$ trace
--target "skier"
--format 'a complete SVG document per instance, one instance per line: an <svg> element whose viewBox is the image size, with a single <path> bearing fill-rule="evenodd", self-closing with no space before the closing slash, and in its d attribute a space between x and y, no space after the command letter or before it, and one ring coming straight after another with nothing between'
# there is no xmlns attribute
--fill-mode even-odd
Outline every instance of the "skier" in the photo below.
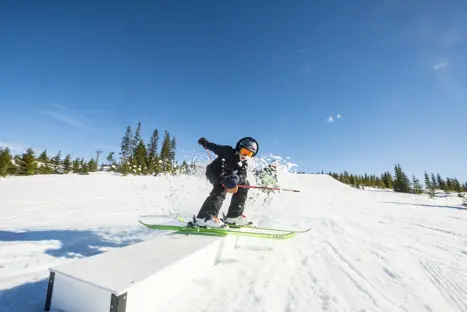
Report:
<svg viewBox="0 0 467 312"><path fill-rule="evenodd" d="M235 148L228 145L219 145L208 141L206 138L202 137L197 141L200 145L216 154L218 157L206 167L206 177L214 187L204 202L197 216L196 223L201 226L212 227L226 227L230 224L242 225L251 224L243 214L244 208L248 193L248 188L238 188L239 185L250 186L249 181L247 179L247 173L248 165L247 161L248 157L255 157L258 152L259 147L257 141L250 137L243 138L238 141ZM225 221L218 218L218 214L226 197L227 193L233 194Z"/></svg>

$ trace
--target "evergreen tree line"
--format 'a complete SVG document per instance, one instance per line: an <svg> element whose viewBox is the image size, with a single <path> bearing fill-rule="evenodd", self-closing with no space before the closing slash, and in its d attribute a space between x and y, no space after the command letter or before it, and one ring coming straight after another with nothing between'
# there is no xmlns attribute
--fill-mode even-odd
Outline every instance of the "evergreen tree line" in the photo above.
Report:
<svg viewBox="0 0 467 312"><path fill-rule="evenodd" d="M64 159L60 150L55 156L50 157L47 152L47 150L45 150L38 155L36 153L32 148L28 148L24 153L13 155L8 147L0 147L0 176L15 175L55 174L72 173L87 174L98 170L97 159L91 159L87 161L83 158L78 158L72 159L71 154L67 154Z"/></svg>
<svg viewBox="0 0 467 312"><path fill-rule="evenodd" d="M175 173L190 174L196 171L200 167L194 163L189 165L185 160L180 166L176 160L176 139L166 130L164 134L161 146L159 151L159 133L158 129L154 129L147 145L141 136L141 122L139 122L134 133L132 131L131 126L127 126L121 144L121 148L118 159L114 152L110 152L107 157L99 169L99 157L102 152L101 150L96 151L96 157L88 160L79 157L72 159L71 154L67 154L64 158L60 150L55 156L49 156L46 149L38 156L32 148L28 148L23 154L12 154L11 149L7 147L0 147L0 176L15 175L58 174L75 173L86 174L100 170L107 171L119 172L125 175L129 174L158 175L164 173L177 174Z"/></svg>
<svg viewBox="0 0 467 312"><path fill-rule="evenodd" d="M392 189L396 192L420 194L426 191L432 198L435 194L436 190L441 190L446 193L455 192L459 193L463 192L467 192L467 182L462 183L456 178L447 177L443 178L438 172L437 174L425 172L424 175L424 185L414 174L410 178L402 168L400 164L395 164L392 175L390 171L387 171L378 176L365 174L363 175L359 175L349 174L346 170L342 173L337 173L329 172L328 174L339 181L357 188L364 187L364 186L385 189Z"/></svg>
<svg viewBox="0 0 467 312"><path fill-rule="evenodd" d="M121 141L121 148L119 154L120 158L116 160L114 152L109 153L106 159L108 163L103 167L107 167L109 171L119 172L123 174L156 175L165 173L174 174L179 173L188 174L197 169L197 165L193 164L189 164L184 160L180 166L176 160L176 138L171 136L169 132L165 129L161 146L159 150L159 129L154 129L149 139L149 143L147 145L141 135L141 122L138 122L136 129L133 134L131 125L128 125Z"/></svg>

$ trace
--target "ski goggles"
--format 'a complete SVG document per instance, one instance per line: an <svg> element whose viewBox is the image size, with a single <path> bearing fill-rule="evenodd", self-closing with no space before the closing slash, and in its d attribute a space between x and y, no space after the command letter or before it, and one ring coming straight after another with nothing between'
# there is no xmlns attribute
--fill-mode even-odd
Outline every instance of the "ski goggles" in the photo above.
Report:
<svg viewBox="0 0 467 312"><path fill-rule="evenodd" d="M252 157L253 156L253 152L243 147L241 148L239 153L244 156Z"/></svg>

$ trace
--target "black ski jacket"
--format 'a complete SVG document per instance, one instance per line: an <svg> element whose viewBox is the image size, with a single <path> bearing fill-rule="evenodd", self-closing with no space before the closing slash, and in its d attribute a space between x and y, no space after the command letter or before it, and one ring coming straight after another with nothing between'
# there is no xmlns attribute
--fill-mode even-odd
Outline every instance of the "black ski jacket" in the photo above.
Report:
<svg viewBox="0 0 467 312"><path fill-rule="evenodd" d="M225 178L232 174L236 174L240 178L239 185L245 185L247 182L247 175L248 165L247 161L240 161L239 155L235 148L227 145L219 145L214 143L208 142L203 146L207 149L215 153L218 157L211 163L207 166L206 171L206 175L212 184L221 184Z"/></svg>

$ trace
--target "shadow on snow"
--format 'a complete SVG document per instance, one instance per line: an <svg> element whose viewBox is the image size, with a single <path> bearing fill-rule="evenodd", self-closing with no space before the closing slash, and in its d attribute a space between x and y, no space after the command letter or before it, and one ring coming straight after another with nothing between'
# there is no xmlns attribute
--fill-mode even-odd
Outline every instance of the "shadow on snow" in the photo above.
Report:
<svg viewBox="0 0 467 312"><path fill-rule="evenodd" d="M46 294L48 283L48 278L46 278L41 280L33 282L28 282L12 288L10 289L0 290L0 311L12 311L31 312L44 311Z"/></svg>
<svg viewBox="0 0 467 312"><path fill-rule="evenodd" d="M10 242L15 241L60 241L60 247L47 249L45 253L54 257L72 258L93 256L106 251L101 248L112 248L123 247L143 240L135 238L122 239L120 236L116 236L121 242L114 242L106 239L97 233L87 230L32 230L23 232L5 231L0 231L0 241L6 241ZM45 302L45 297L47 289L48 278L37 281L24 283L15 287L8 289L0 290L0 311L13 311L30 312L43 311Z"/></svg>
<svg viewBox="0 0 467 312"><path fill-rule="evenodd" d="M46 250L45 253L54 257L76 258L78 256L86 257L96 255L102 252L101 248L113 248L122 247L142 241L139 239L130 239L119 242L115 242L105 239L95 232L87 230L34 230L30 231L21 232L5 231L0 231L0 241L49 241L56 240L60 241L61 245L59 248L51 248Z"/></svg>

